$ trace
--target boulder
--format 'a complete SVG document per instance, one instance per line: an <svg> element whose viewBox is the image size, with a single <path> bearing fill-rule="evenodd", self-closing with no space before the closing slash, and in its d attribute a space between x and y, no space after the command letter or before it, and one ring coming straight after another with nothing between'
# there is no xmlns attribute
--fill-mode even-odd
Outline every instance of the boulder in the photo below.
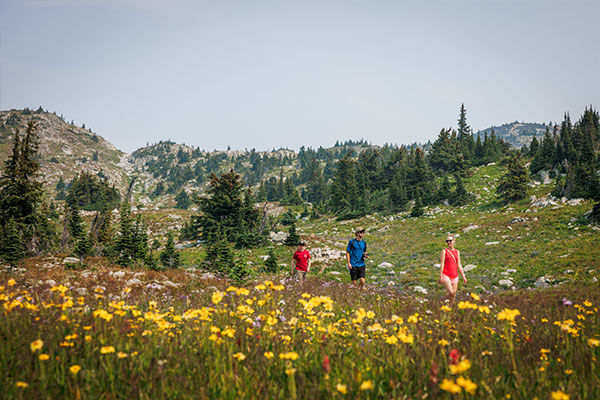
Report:
<svg viewBox="0 0 600 400"><path fill-rule="evenodd" d="M466 272L470 271L478 267L476 266L478 265L469 264L463 267L463 271Z"/></svg>
<svg viewBox="0 0 600 400"><path fill-rule="evenodd" d="M338 271L330 271L329 273L332 275L342 275L342 273Z"/></svg>
<svg viewBox="0 0 600 400"><path fill-rule="evenodd" d="M66 257L62 262L62 264L79 263L80 263L80 259L76 257Z"/></svg>
<svg viewBox="0 0 600 400"><path fill-rule="evenodd" d="M509 279L503 279L499 281L499 284L502 286L509 287L513 286L513 282Z"/></svg>
<svg viewBox="0 0 600 400"><path fill-rule="evenodd" d="M496 245L501 243L498 241L493 241L491 242L486 242L485 244L486 246L491 245Z"/></svg>
<svg viewBox="0 0 600 400"><path fill-rule="evenodd" d="M517 216L513 218L508 222L511 224L525 222L526 220L527 219Z"/></svg>
<svg viewBox="0 0 600 400"><path fill-rule="evenodd" d="M466 233L472 230L478 229L481 227L479 226L474 224L470 224L470 225L464 228L463 227L463 232Z"/></svg>
<svg viewBox="0 0 600 400"><path fill-rule="evenodd" d="M385 268L385 269L389 268L393 268L393 264L387 262L383 262L378 265L379 268Z"/></svg>
<svg viewBox="0 0 600 400"><path fill-rule="evenodd" d="M540 277L536 280L535 285L536 288L546 288L550 287L550 283L549 282L545 276L541 276L543 277Z"/></svg>
<svg viewBox="0 0 600 400"><path fill-rule="evenodd" d="M275 232L271 231L269 234L271 242L272 241L278 243L282 243L287 239L288 235L287 233L283 232Z"/></svg>
<svg viewBox="0 0 600 400"><path fill-rule="evenodd" d="M127 286L134 286L141 285L142 283L139 279L135 278L129 279L126 283Z"/></svg>
<svg viewBox="0 0 600 400"><path fill-rule="evenodd" d="M108 274L111 276L115 278L124 278L126 274L126 272L124 271L118 271L114 272L112 271Z"/></svg>
<svg viewBox="0 0 600 400"><path fill-rule="evenodd" d="M44 283L52 287L56 286L56 281L52 280L53 279L49 279L44 282Z"/></svg>

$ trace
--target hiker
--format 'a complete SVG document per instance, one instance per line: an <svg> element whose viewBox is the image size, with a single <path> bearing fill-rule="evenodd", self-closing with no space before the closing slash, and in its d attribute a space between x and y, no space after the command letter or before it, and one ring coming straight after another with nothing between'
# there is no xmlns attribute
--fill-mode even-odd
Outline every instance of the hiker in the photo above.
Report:
<svg viewBox="0 0 600 400"><path fill-rule="evenodd" d="M365 278L365 258L368 258L367 248L367 244L363 239L366 230L362 227L355 228L355 238L349 241L346 252L347 266L350 272L350 276L354 287L358 287L360 290L364 290Z"/></svg>
<svg viewBox="0 0 600 400"><path fill-rule="evenodd" d="M298 250L293 254L292 263L292 277L299 277L302 285L303 285L307 274L310 270L311 262L311 257L309 251L305 249L306 244L301 240L298 244Z"/></svg>
<svg viewBox="0 0 600 400"><path fill-rule="evenodd" d="M458 285L458 272L459 270L465 284L467 281L462 267L459 250L454 248L455 243L455 239L454 235L448 235L446 239L447 247L441 252L441 262L439 283L445 285L447 292L448 300L449 298L451 304L454 304L454 300Z"/></svg>

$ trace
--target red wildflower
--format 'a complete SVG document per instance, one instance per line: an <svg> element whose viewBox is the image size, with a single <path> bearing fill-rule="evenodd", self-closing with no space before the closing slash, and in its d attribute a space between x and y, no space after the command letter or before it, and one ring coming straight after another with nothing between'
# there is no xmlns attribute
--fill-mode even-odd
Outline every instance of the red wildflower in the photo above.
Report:
<svg viewBox="0 0 600 400"><path fill-rule="evenodd" d="M330 363L329 359L327 355L325 355L323 359L322 366L322 367L325 372L325 373L329 373L331 368L330 367Z"/></svg>
<svg viewBox="0 0 600 400"><path fill-rule="evenodd" d="M452 349L449 355L451 364L457 364L459 360L460 356L460 352L456 349Z"/></svg>

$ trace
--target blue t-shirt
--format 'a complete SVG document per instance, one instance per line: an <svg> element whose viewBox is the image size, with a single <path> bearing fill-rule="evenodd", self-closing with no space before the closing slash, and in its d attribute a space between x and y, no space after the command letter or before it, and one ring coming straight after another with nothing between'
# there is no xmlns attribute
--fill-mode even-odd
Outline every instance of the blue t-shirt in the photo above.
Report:
<svg viewBox="0 0 600 400"><path fill-rule="evenodd" d="M353 239L349 241L346 252L350 253L350 263L352 267L364 267L365 265L364 258L364 254L367 249L367 245L365 241L361 240Z"/></svg>

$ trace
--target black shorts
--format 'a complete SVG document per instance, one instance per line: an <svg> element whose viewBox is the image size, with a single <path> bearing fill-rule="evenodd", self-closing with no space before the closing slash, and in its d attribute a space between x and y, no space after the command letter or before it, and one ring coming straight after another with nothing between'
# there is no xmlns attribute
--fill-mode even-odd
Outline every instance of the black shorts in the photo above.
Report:
<svg viewBox="0 0 600 400"><path fill-rule="evenodd" d="M352 282L353 281L355 281L361 278L365 279L365 272L366 268L364 267L352 267L350 270L350 274Z"/></svg>

